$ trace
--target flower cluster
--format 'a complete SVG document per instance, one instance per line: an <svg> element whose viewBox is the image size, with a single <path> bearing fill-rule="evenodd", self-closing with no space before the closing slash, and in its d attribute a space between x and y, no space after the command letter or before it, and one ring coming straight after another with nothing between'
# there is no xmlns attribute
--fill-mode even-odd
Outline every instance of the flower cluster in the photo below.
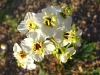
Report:
<svg viewBox="0 0 100 75"><path fill-rule="evenodd" d="M69 9L67 5L63 5L62 7L58 6L50 6L46 8L42 9L41 13L28 12L25 17L23 21L19 24L17 28L19 32L20 32L26 35L27 38L21 41L20 45L19 46L16 42L13 47L14 54L13 52L15 59L16 57L18 66L20 66L26 69L27 69L31 70L36 68L36 66L35 62L41 62L44 58L45 55L55 54L59 60L63 63L66 63L69 58L76 53L75 46L81 46L81 37L82 31L81 29L77 30L75 26L76 25L72 25L72 20L71 13Z"/></svg>

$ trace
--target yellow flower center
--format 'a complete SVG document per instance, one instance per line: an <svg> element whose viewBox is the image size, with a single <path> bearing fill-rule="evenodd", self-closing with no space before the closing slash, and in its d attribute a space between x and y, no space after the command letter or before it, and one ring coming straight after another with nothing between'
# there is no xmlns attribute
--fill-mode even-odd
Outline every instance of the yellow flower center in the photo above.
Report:
<svg viewBox="0 0 100 75"><path fill-rule="evenodd" d="M45 16L43 17L44 21L45 22L43 22L45 26L52 27L56 26L55 25L55 23L57 20L56 16L52 13L46 13L45 11Z"/></svg>
<svg viewBox="0 0 100 75"><path fill-rule="evenodd" d="M41 45L37 43L35 45L34 43L35 50L39 50L41 47Z"/></svg>
<svg viewBox="0 0 100 75"><path fill-rule="evenodd" d="M71 42L76 43L76 38L79 36L76 36L76 32L71 30L72 31L66 32L65 32L63 36L65 38L63 39Z"/></svg>
<svg viewBox="0 0 100 75"><path fill-rule="evenodd" d="M60 14L63 18L67 18L68 15L69 17L72 13L74 8L71 6L69 7L65 4L63 4L61 8L61 10Z"/></svg>
<svg viewBox="0 0 100 75"><path fill-rule="evenodd" d="M29 19L27 19L26 24L26 25L28 29L29 30L33 30L37 29L37 26L31 18Z"/></svg>
<svg viewBox="0 0 100 75"><path fill-rule="evenodd" d="M19 54L21 58L24 58L26 55L24 51L20 51Z"/></svg>
<svg viewBox="0 0 100 75"><path fill-rule="evenodd" d="M42 42L34 42L32 47L31 50L32 48L31 52L35 52L37 54L42 54L43 53L43 49Z"/></svg>

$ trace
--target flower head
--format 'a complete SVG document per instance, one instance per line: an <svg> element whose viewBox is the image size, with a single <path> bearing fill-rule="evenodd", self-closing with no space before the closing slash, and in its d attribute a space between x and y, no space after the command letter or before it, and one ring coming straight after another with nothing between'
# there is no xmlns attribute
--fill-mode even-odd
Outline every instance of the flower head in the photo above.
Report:
<svg viewBox="0 0 100 75"><path fill-rule="evenodd" d="M16 58L18 66L20 66L25 69L32 70L36 68L36 64L34 64L34 61L39 62L41 62L44 58L45 55L54 54L56 55L59 60L63 63L66 63L69 58L76 53L76 49L75 51L74 47L79 46L77 47L81 46L81 39L82 31L81 29L77 30L74 23L72 26L72 19L71 15L73 11L73 7L68 7L67 5L63 4L60 9L60 6L50 6L46 8L42 9L42 12L37 14L30 12L27 13L23 21L19 24L17 28L20 33L26 34L26 38L23 40L21 42L20 46L16 43L14 44L13 49L14 53L13 53L15 58Z"/></svg>
<svg viewBox="0 0 100 75"><path fill-rule="evenodd" d="M39 13L34 16L37 18L36 24L39 25L39 29L41 29L41 30L44 34L46 38L50 38L53 37L55 31L58 27L59 25L58 24L58 20L56 15L58 11L56 11L60 9L60 8L56 6L57 7L52 6L48 7L42 10L42 13Z"/></svg>
<svg viewBox="0 0 100 75"><path fill-rule="evenodd" d="M24 34L28 32L28 31L32 31L37 29L38 27L35 23L35 19L37 19L33 16L35 16L35 13L29 12L28 12L25 17L23 21L21 21L20 26L19 24L17 29L19 29L17 30Z"/></svg>
<svg viewBox="0 0 100 75"><path fill-rule="evenodd" d="M76 53L76 49L75 51L74 47L73 47L66 49L64 54L63 52L60 56L60 61L64 63L66 63L69 58Z"/></svg>
<svg viewBox="0 0 100 75"><path fill-rule="evenodd" d="M23 60L17 60L17 65L20 66L25 69L32 70L36 68L36 64L34 64L34 60L31 58L33 57L27 56L27 58L22 61Z"/></svg>
<svg viewBox="0 0 100 75"><path fill-rule="evenodd" d="M73 43L77 45L78 47L81 46L81 42L80 39L81 41L82 30L80 28L78 31L74 30L72 30L65 32L63 36L64 38L63 42L64 46L68 44L69 43Z"/></svg>
<svg viewBox="0 0 100 75"><path fill-rule="evenodd" d="M22 67L22 68L31 70L36 68L36 64L35 66L34 61L32 58L29 53L31 53L26 49L24 48L23 50L16 42L13 47L13 49L14 53L13 53L15 58L17 59L17 65Z"/></svg>
<svg viewBox="0 0 100 75"><path fill-rule="evenodd" d="M55 47L51 41L47 40L46 41L44 36L44 39L42 35L39 36L39 37L36 35L35 36L33 32L32 34L29 35L29 37L24 39L21 43L21 44L23 48L27 48L27 50L29 50L34 60L39 62L43 60L45 54L46 55L47 55L51 53L55 48ZM34 33L36 34L38 32ZM52 48L51 49L51 47L52 47Z"/></svg>
<svg viewBox="0 0 100 75"><path fill-rule="evenodd" d="M27 54L28 56L28 51L27 50L23 50L16 42L13 47L13 49L14 53L13 53L15 58L19 60L24 60L22 59L26 58Z"/></svg>

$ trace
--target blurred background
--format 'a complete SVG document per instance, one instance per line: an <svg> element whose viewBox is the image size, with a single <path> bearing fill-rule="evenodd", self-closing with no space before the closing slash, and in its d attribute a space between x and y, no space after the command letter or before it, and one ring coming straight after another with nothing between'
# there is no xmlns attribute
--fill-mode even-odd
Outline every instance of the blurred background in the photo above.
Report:
<svg viewBox="0 0 100 75"><path fill-rule="evenodd" d="M0 0L0 75L100 75L100 0ZM71 5L76 6L72 15L73 23L74 23L78 26L77 27L83 30L83 33L82 38L84 41L83 40L82 45L79 49L78 47L77 53L73 56L73 59L69 59L67 63L63 64L59 63L59 62L54 55L45 57L45 58L40 67L39 67L34 70L29 71L17 66L15 58L13 56L13 47L14 43L18 43L25 38L25 35L17 31L17 27L19 24L24 18L27 12L34 12L36 13L41 12L41 8L42 9L53 4L53 3L57 3L57 5L62 5L60 4L65 3L69 6Z"/></svg>

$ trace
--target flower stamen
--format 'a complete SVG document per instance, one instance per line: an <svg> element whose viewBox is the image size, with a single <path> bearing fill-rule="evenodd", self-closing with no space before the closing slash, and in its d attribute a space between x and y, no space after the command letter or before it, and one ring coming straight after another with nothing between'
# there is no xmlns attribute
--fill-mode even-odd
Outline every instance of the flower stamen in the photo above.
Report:
<svg viewBox="0 0 100 75"><path fill-rule="evenodd" d="M20 50L19 54L21 58L24 58L26 56L25 52L21 51Z"/></svg>
<svg viewBox="0 0 100 75"><path fill-rule="evenodd" d="M45 26L54 27L55 25L55 23L57 20L56 16L52 13L46 13L45 11L45 16L43 17L44 21L45 22L43 22Z"/></svg>
<svg viewBox="0 0 100 75"><path fill-rule="evenodd" d="M35 49L38 50L41 48L40 44L36 43L35 45Z"/></svg>
<svg viewBox="0 0 100 75"><path fill-rule="evenodd" d="M74 7L72 6L68 6L65 4L63 4L61 8L61 10L60 14L64 19L68 17L66 16L70 16L72 14Z"/></svg>
<svg viewBox="0 0 100 75"><path fill-rule="evenodd" d="M26 25L28 29L29 30L33 30L37 29L37 25L35 24L31 18L26 21Z"/></svg>

